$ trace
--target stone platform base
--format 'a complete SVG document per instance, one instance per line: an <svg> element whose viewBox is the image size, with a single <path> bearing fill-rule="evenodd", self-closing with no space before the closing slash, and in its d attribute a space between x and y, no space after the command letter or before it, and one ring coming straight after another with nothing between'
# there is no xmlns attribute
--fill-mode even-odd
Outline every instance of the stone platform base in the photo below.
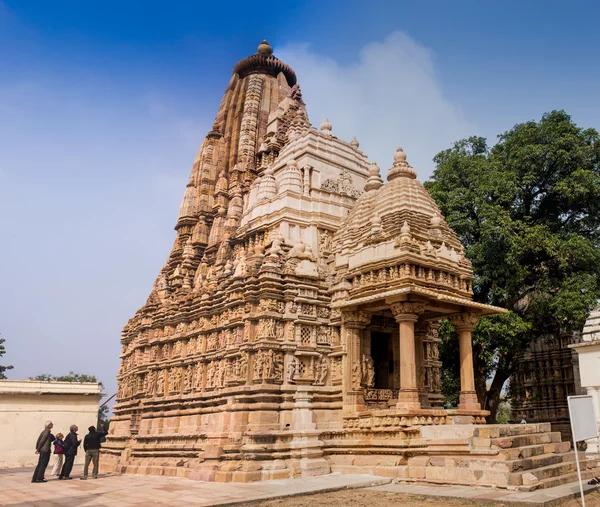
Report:
<svg viewBox="0 0 600 507"><path fill-rule="evenodd" d="M332 472L351 473L365 473L392 478L404 482L477 486L490 486L525 491L547 488L577 481L575 454L570 449L570 442L561 442L560 432L550 432L550 423L539 424L493 425L476 427L460 426L425 427L421 429L421 445L415 445L411 451L393 456L376 453L357 455L329 455ZM588 458L580 451L579 456L583 479L587 480L598 475L596 461Z"/></svg>
<svg viewBox="0 0 600 507"><path fill-rule="evenodd" d="M562 442L559 432L551 432L549 423L536 424L494 425L449 424L396 428L355 428L332 432L321 432L317 438L311 433L303 443L298 435L286 440L284 432L274 432L269 435L250 435L242 446L223 445L219 452L208 458L201 452L181 453L181 458L173 458L172 453L140 451L129 457L105 451L101 461L103 470L124 473L176 476L205 481L228 482L248 482L287 478L316 476L334 472L349 474L368 474L421 483L486 486L528 491L556 486L577 480L575 457L568 442ZM580 453L580 460L583 478L587 480L600 474L595 461Z"/></svg>

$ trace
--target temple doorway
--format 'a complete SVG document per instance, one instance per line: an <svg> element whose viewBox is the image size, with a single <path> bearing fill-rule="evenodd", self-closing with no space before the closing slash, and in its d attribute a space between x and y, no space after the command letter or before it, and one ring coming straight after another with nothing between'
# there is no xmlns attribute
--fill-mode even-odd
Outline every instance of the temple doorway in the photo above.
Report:
<svg viewBox="0 0 600 507"><path fill-rule="evenodd" d="M371 332L371 355L375 372L375 376L374 389L393 389L394 360L392 336L390 333Z"/></svg>

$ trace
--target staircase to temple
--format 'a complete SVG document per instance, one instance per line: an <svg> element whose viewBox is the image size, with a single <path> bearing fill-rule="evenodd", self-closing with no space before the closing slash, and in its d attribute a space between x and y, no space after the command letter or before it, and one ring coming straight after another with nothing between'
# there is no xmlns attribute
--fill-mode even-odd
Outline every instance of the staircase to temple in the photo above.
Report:
<svg viewBox="0 0 600 507"><path fill-rule="evenodd" d="M550 423L522 425L501 425L478 428L476 432L478 436L473 438L472 444L475 451L481 443L485 448L489 439L491 450L499 450L495 458L474 461L482 470L499 470L503 472L508 487L514 487L522 491L530 491L578 481L575 452L570 451L571 443L561 441L561 432L552 432ZM579 452L579 459L583 480L589 480L599 473L596 460L586 458L585 453Z"/></svg>
<svg viewBox="0 0 600 507"><path fill-rule="evenodd" d="M577 481L575 453L570 450L570 442L562 442L560 432L552 432L550 423L495 425L454 425L424 426L420 428L420 437L411 438L410 443L404 442L405 452L385 456L370 446L370 456L354 448L355 456L329 455L333 472L354 473L360 468L363 472L392 477L398 481L495 487L526 491L547 488ZM600 475L596 460L587 458L581 451L579 457L583 481ZM339 448L334 453L352 450Z"/></svg>
<svg viewBox="0 0 600 507"><path fill-rule="evenodd" d="M429 482L450 483L462 482L473 485L481 484L527 491L546 488L577 481L577 473L575 453L570 450L571 446L570 442L561 442L561 432L552 432L550 423L503 425L490 425L473 428L472 436L467 438L469 455L461 453L455 457L448 456L453 450L459 450L464 444L464 438L446 440L439 438L445 430L452 432L451 428L432 428L437 437L427 447L429 452L444 454L443 458L430 457L425 468L425 480ZM579 457L583 480L588 480L599 474L596 461L585 457L584 453L580 452ZM428 433L427 427L423 433L426 437Z"/></svg>

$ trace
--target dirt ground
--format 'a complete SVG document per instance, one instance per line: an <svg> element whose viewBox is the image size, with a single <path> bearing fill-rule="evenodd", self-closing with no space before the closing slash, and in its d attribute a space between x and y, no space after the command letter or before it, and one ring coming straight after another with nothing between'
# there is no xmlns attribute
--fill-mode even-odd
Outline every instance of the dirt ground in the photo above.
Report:
<svg viewBox="0 0 600 507"><path fill-rule="evenodd" d="M303 496L244 504L240 507L255 507L259 505L263 507L330 507L334 506L353 507L421 507L446 506L450 507L477 506L482 507L487 506L502 507L503 504L493 503L483 503L460 499L452 500L444 500L428 497L405 495L361 489L353 489L336 492ZM585 496L587 507L600 507L600 492L594 492ZM580 499L573 499L561 504L561 507L581 507Z"/></svg>

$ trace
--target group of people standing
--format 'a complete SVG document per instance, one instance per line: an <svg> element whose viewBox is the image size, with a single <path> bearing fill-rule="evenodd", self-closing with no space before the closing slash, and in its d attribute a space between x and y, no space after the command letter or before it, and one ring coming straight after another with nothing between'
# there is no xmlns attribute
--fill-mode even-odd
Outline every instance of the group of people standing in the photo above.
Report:
<svg viewBox="0 0 600 507"><path fill-rule="evenodd" d="M66 439L62 433L52 434L53 421L46 421L44 429L39 436L36 445L36 452L39 456L38 463L33 474L32 483L44 483L48 481L44 477L52 452L52 446L54 446L53 453L55 457L51 476L58 476L58 480L71 480L70 476L78 448L82 443L77 434L78 429L77 425L71 425ZM107 434L103 425L101 425L101 431L97 431L93 425L88 428L89 433L85 437L83 441L85 456L84 474L82 480L87 479L90 461L93 465L92 477L96 480L98 473L100 447Z"/></svg>

